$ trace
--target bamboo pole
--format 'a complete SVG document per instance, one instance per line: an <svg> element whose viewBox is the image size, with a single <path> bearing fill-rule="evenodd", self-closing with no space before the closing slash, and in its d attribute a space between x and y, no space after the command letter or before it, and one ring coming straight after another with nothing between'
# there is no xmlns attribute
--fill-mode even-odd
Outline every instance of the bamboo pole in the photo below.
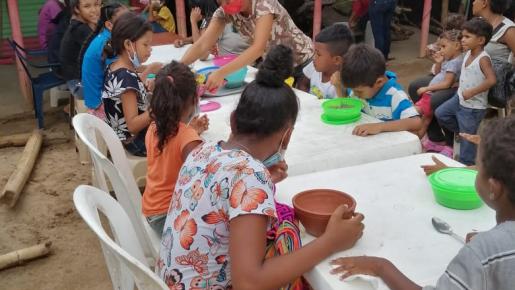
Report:
<svg viewBox="0 0 515 290"><path fill-rule="evenodd" d="M3 190L0 194L0 201L8 204L11 208L15 205L31 173L40 150L43 138L42 134L40 130L34 130L31 136L26 143L24 150L15 170L9 178Z"/></svg>
<svg viewBox="0 0 515 290"><path fill-rule="evenodd" d="M424 5L422 17L421 35L420 42L420 50L419 57L425 57L426 51L426 46L428 45L429 31L429 27L431 15L431 0L425 0Z"/></svg>
<svg viewBox="0 0 515 290"><path fill-rule="evenodd" d="M314 12L313 21L313 40L314 40L316 36L320 31L321 27L322 9L322 0L314 0L314 9L313 14Z"/></svg>
<svg viewBox="0 0 515 290"><path fill-rule="evenodd" d="M442 0L441 14L441 18L440 20L442 24L442 29L443 27L444 31L447 24L448 15L449 9L449 0Z"/></svg>
<svg viewBox="0 0 515 290"><path fill-rule="evenodd" d="M30 247L17 250L0 256L0 270L15 266L21 265L31 260L48 255L50 251L51 242L45 242L47 243L37 245Z"/></svg>
<svg viewBox="0 0 515 290"><path fill-rule="evenodd" d="M30 137L32 133L22 133L18 134L0 136L0 148L11 147L20 147L25 145ZM62 132L48 133L44 132L43 135L43 146L55 145L69 142L70 138Z"/></svg>

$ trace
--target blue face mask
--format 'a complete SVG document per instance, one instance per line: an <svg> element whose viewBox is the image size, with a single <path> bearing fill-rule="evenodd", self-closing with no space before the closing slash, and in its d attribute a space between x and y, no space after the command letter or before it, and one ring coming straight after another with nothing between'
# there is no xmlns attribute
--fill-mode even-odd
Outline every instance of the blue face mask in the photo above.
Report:
<svg viewBox="0 0 515 290"><path fill-rule="evenodd" d="M130 54L129 53L129 58L135 69L141 66L141 64L136 51L131 41L131 47L134 53L134 55L132 58Z"/></svg>
<svg viewBox="0 0 515 290"><path fill-rule="evenodd" d="M280 145L278 151L270 156L266 159L262 161L263 165L268 168L269 168L284 160L285 151L282 147L284 139L289 130L288 128L284 134L281 140Z"/></svg>

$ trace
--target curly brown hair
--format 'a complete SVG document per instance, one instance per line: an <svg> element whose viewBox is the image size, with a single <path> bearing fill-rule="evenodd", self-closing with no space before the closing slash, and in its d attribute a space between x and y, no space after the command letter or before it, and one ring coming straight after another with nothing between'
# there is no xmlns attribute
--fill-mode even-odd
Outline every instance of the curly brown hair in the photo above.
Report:
<svg viewBox="0 0 515 290"><path fill-rule="evenodd" d="M158 139L158 148L161 152L168 139L176 136L178 131L179 125L183 112L192 106L197 105L198 99L196 95L196 83L194 75L188 66L173 60L171 63L163 67L158 73L155 80L155 86L150 103L150 117L155 122Z"/></svg>
<svg viewBox="0 0 515 290"><path fill-rule="evenodd" d="M488 122L481 132L480 156L482 164L487 176L494 178L503 184L507 190L510 201L515 204L515 116L492 120Z"/></svg>

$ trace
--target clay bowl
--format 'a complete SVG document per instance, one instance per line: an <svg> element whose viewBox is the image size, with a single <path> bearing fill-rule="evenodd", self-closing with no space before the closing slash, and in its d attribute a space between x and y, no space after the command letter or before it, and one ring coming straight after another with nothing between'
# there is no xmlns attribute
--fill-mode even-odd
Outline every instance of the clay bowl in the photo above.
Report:
<svg viewBox="0 0 515 290"><path fill-rule="evenodd" d="M323 234L330 218L335 209L342 204L347 204L350 212L354 212L356 205L356 201L352 196L340 191L328 189L313 189L298 193L293 198L293 205L295 213L306 230L306 232L313 236L318 237Z"/></svg>

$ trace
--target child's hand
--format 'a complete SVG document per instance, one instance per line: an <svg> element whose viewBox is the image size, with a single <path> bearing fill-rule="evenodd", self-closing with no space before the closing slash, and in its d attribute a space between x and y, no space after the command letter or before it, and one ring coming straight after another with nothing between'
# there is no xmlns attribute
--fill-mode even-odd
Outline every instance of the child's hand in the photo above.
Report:
<svg viewBox="0 0 515 290"><path fill-rule="evenodd" d="M209 126L209 120L207 116L208 115L204 115L200 117L195 117L190 123L191 126L196 130L199 135L208 130Z"/></svg>
<svg viewBox="0 0 515 290"><path fill-rule="evenodd" d="M287 172L288 168L288 166L285 161L281 161L267 169L271 175L272 183L276 184L283 180L288 176Z"/></svg>
<svg viewBox="0 0 515 290"><path fill-rule="evenodd" d="M202 18L201 9L198 7L194 7L191 11L190 16L190 20L192 24L197 24Z"/></svg>
<svg viewBox="0 0 515 290"><path fill-rule="evenodd" d="M333 73L330 80L331 84L336 87L341 87L342 85L340 73L341 72L337 71Z"/></svg>
<svg viewBox="0 0 515 290"><path fill-rule="evenodd" d="M180 39L176 39L174 42L174 46L177 48L179 48L185 45L184 40Z"/></svg>
<svg viewBox="0 0 515 290"><path fill-rule="evenodd" d="M465 100L467 100L473 97L474 96L472 91L467 89L468 90L463 90L462 95Z"/></svg>
<svg viewBox="0 0 515 290"><path fill-rule="evenodd" d="M427 87L421 87L417 90L417 94L420 96L430 90L427 89Z"/></svg>
<svg viewBox="0 0 515 290"><path fill-rule="evenodd" d="M216 70L210 74L209 75L205 85L206 85L206 90L211 92L212 91L217 89L223 85L224 79L225 76L220 73L220 70Z"/></svg>
<svg viewBox="0 0 515 290"><path fill-rule="evenodd" d="M145 82L145 84L147 91L152 92L153 92L153 91L155 87L155 79L149 79L147 78Z"/></svg>
<svg viewBox="0 0 515 290"><path fill-rule="evenodd" d="M360 256L358 257L352 257L338 258L329 262L334 266L338 266L332 270L331 269L331 274L336 274L334 275L342 274L339 280L343 280L351 276L361 274L373 276L380 276L381 269L386 262L383 258L364 256Z"/></svg>
<svg viewBox="0 0 515 290"><path fill-rule="evenodd" d="M436 52L432 55L433 60L437 63L439 64L443 63L444 59L444 56L442 52L440 51Z"/></svg>
<svg viewBox="0 0 515 290"><path fill-rule="evenodd" d="M479 135L473 135L465 133L459 133L460 137L467 141L472 143L476 145L479 145L480 141L481 140Z"/></svg>
<svg viewBox="0 0 515 290"><path fill-rule="evenodd" d="M327 225L324 233L319 239L325 239L328 245L333 252L336 252L352 248L358 240L362 237L364 228L363 220L364 216L359 213L353 213L349 211L346 205L340 205L333 213ZM348 216L351 216L349 219Z"/></svg>
<svg viewBox="0 0 515 290"><path fill-rule="evenodd" d="M438 171L442 169L448 168L448 166L446 165L437 158L434 156L432 156L432 161L433 159L434 164L428 165L423 165L421 166L423 169L426 175L430 175L433 173Z"/></svg>
<svg viewBox="0 0 515 290"><path fill-rule="evenodd" d="M374 135L378 134L382 132L382 123L373 123L371 124L367 124L357 125L354 129L352 133L354 135L360 136L364 137L370 135Z"/></svg>

